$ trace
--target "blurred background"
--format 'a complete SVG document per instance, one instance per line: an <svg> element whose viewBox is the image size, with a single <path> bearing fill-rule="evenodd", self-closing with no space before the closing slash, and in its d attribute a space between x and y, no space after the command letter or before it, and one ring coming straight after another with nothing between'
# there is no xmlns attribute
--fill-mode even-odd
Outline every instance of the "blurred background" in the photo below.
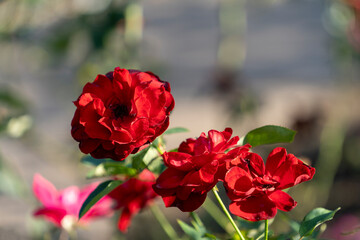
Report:
<svg viewBox="0 0 360 240"><path fill-rule="evenodd" d="M325 236L334 239L360 239L359 235L340 235L360 228L360 0L210 0L149 0L145 1L125 0L27 0L19 1L1 0L0 8L0 239L49 239L49 225L42 220L32 218L31 213L38 205L32 195L31 186L34 173L40 173L58 188L89 183L85 178L88 168L80 164L81 154L70 134L70 124L75 108L72 102L80 95L83 84L95 79L96 75L112 71L116 66L151 71L170 83L176 103L171 119L171 127L181 126L188 128L190 132L167 137L169 150L188 137L194 137L211 129L222 130L226 127L232 127L236 135L242 136L252 129L267 124L281 125L298 131L294 143L285 145L289 151L315 167L317 172L313 180L289 191L299 205L288 215L299 221L308 211L319 206L334 209L341 205L342 209L329 225ZM79 232L79 239L150 239L166 239L160 227L143 228L153 216L146 210L136 216L127 236L119 234L114 220L99 220ZM164 211L181 235L176 218L188 219L188 215L176 209L168 209ZM198 211L211 231L222 231L206 212ZM278 234L286 230L280 216L271 226ZM254 148L265 158L273 146Z"/></svg>

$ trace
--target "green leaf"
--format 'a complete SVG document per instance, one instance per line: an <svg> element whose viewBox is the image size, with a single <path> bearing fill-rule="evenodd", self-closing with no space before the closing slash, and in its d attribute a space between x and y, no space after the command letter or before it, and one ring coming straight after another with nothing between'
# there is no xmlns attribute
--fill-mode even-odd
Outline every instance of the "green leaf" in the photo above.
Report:
<svg viewBox="0 0 360 240"><path fill-rule="evenodd" d="M217 239L215 236L209 233L207 233L206 229L198 216L194 213L190 213L190 214L193 219L191 222L193 226L191 226L180 220L178 220L178 223L184 232L190 239L195 240L212 240Z"/></svg>
<svg viewBox="0 0 360 240"><path fill-rule="evenodd" d="M203 229L196 229L196 228L191 226L180 220L178 220L178 223L184 232L190 239L195 240L202 240L209 239L206 237L202 237L205 235L205 231L204 233Z"/></svg>
<svg viewBox="0 0 360 240"><path fill-rule="evenodd" d="M246 134L246 135L243 140L243 144L249 143L252 147L253 147L266 144L283 143L287 143L292 142L296 133L296 131L291 130L287 128L278 126L271 125L268 125L261 127L253 130Z"/></svg>
<svg viewBox="0 0 360 240"><path fill-rule="evenodd" d="M90 194L84 202L79 212L79 221L83 215L84 216L95 203L96 203L103 197L109 193L121 184L122 184L123 181L119 180L108 180L98 185L98 187L92 192Z"/></svg>
<svg viewBox="0 0 360 240"><path fill-rule="evenodd" d="M117 162L111 159L96 159L89 155L86 156L84 156L81 160L82 163L91 165L96 166L97 166L105 162Z"/></svg>
<svg viewBox="0 0 360 240"><path fill-rule="evenodd" d="M334 211L325 209L326 208L316 208L311 211L306 215L301 223L299 231L301 237L311 235L315 228L327 221L331 220L334 216L336 212L340 210L340 207L335 210Z"/></svg>
<svg viewBox="0 0 360 240"><path fill-rule="evenodd" d="M189 132L189 130L185 128L181 127L174 127L176 128L172 128L167 130L163 133L163 135L167 135L171 134L180 133Z"/></svg>
<svg viewBox="0 0 360 240"><path fill-rule="evenodd" d="M217 239L215 235L208 233L206 233L202 236L208 239L216 240Z"/></svg>
<svg viewBox="0 0 360 240"><path fill-rule="evenodd" d="M162 161L159 160L163 159L160 157L158 152L155 147L151 146L149 146L149 147L134 155L132 159L132 167L139 170L139 171L147 167L151 171L155 171L158 169L160 162L162 165Z"/></svg>
<svg viewBox="0 0 360 240"><path fill-rule="evenodd" d="M104 162L99 165L86 176L89 178L100 177L117 175L120 174L125 175L131 177L131 176L135 176L137 173L137 169L128 167L124 165L120 162L112 161L107 161L109 162Z"/></svg>

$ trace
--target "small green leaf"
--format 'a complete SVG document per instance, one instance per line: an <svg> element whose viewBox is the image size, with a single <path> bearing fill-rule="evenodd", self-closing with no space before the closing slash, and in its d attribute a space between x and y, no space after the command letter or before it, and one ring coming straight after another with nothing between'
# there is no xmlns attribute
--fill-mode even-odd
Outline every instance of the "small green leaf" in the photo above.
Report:
<svg viewBox="0 0 360 240"><path fill-rule="evenodd" d="M181 127L177 127L169 129L163 133L163 135L167 135L171 134L180 133L189 132L189 130L185 128Z"/></svg>
<svg viewBox="0 0 360 240"><path fill-rule="evenodd" d="M184 222L180 220L178 220L178 224L179 224L181 228L188 237L193 240L198 240L202 239L203 232L199 232L194 228Z"/></svg>
<svg viewBox="0 0 360 240"><path fill-rule="evenodd" d="M291 130L287 128L278 126L271 125L267 125L253 130L246 134L246 135L243 140L243 144L249 143L252 147L253 147L266 144L283 143L287 143L292 142L296 133L296 131Z"/></svg>
<svg viewBox="0 0 360 240"><path fill-rule="evenodd" d="M91 165L96 166L97 166L105 162L117 162L111 159L96 159L89 155L85 155L87 156L84 156L81 160L82 163Z"/></svg>
<svg viewBox="0 0 360 240"><path fill-rule="evenodd" d="M189 238L193 240L212 240L217 239L215 236L209 233L207 233L207 231L200 219L195 213L190 213L190 215L193 219L191 222L193 226L191 226L180 220L178 220L178 223L182 229Z"/></svg>
<svg viewBox="0 0 360 240"><path fill-rule="evenodd" d="M161 160L162 158L160 157L158 152L154 146L149 146L149 147L134 155L132 159L132 167L136 169L141 170L147 167L150 171L154 171L158 168L158 164L153 164L156 163L156 160Z"/></svg>
<svg viewBox="0 0 360 240"><path fill-rule="evenodd" d="M149 147L133 155L131 161L132 167L136 169L141 170L145 168L146 166L144 162L143 163L143 159L149 149Z"/></svg>
<svg viewBox="0 0 360 240"><path fill-rule="evenodd" d="M208 239L216 240L217 239L215 235L208 233L206 233L202 236Z"/></svg>
<svg viewBox="0 0 360 240"><path fill-rule="evenodd" d="M79 212L79 221L89 210L89 209L103 197L109 193L121 184L122 184L123 181L117 180L108 180L98 185L98 187L92 192L90 194L84 202Z"/></svg>
<svg viewBox="0 0 360 240"><path fill-rule="evenodd" d="M340 207L335 210L334 211L325 209L326 208L316 208L311 211L306 215L301 223L299 231L301 237L311 235L315 228L327 221L331 220L334 216L336 212L340 210Z"/></svg>
<svg viewBox="0 0 360 240"><path fill-rule="evenodd" d="M117 175L120 174L128 176L135 176L137 173L137 169L128 167L124 165L120 162L112 161L108 161L110 162L104 162L99 165L86 176L89 178L100 177Z"/></svg>

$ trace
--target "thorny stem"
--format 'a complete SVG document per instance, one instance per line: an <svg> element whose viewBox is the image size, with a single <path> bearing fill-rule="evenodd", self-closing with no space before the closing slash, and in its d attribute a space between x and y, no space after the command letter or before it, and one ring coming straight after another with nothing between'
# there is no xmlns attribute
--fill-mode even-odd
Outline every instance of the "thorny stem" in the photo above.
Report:
<svg viewBox="0 0 360 240"><path fill-rule="evenodd" d="M216 186L212 188L212 190L214 194L222 209L232 225L239 236L241 240L245 240L245 239L240 231L237 226L230 214L226 208L219 195L217 191L217 187Z"/></svg>
<svg viewBox="0 0 360 240"><path fill-rule="evenodd" d="M265 235L264 240L268 240L268 219L266 219L265 222L265 234L264 232Z"/></svg>
<svg viewBox="0 0 360 240"><path fill-rule="evenodd" d="M176 232L171 225L162 212L156 204L153 204L150 208L150 209L152 213L159 223L163 229L170 239L179 239Z"/></svg>

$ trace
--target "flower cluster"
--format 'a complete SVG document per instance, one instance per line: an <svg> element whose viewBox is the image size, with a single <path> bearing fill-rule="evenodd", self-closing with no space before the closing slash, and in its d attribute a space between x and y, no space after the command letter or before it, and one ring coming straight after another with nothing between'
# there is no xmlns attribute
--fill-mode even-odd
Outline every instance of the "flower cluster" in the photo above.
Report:
<svg viewBox="0 0 360 240"><path fill-rule="evenodd" d="M305 181L311 180L316 170L305 164L291 154L287 154L285 148L276 148L270 153L265 166L261 157L257 154L249 151L251 147L249 144L226 151L235 146L240 138L236 137L231 138L232 130L228 128L221 132L214 130L209 131L208 138L203 132L198 139L188 139L180 145L178 152L165 152L163 156L165 164L168 168L160 175L153 187L156 193L162 196L164 202L167 207L177 207L182 211L188 212L193 211L202 205L206 198L207 194L219 181L223 181L228 196L231 201L230 211L234 214L250 221L258 221L273 218L278 210L289 211L296 206L296 202L286 193L280 190L288 188Z"/></svg>
<svg viewBox="0 0 360 240"><path fill-rule="evenodd" d="M208 131L208 138L203 132L198 139L188 139L180 145L177 152L166 152L163 154L164 164L168 167L158 178L154 187L155 192L162 196L166 207L175 206L181 210L187 212L193 211L202 205L206 198L207 192L211 190L221 178L220 171L224 156L226 150L236 145L239 139L238 137L231 138L232 130L228 128L221 132L214 130Z"/></svg>

